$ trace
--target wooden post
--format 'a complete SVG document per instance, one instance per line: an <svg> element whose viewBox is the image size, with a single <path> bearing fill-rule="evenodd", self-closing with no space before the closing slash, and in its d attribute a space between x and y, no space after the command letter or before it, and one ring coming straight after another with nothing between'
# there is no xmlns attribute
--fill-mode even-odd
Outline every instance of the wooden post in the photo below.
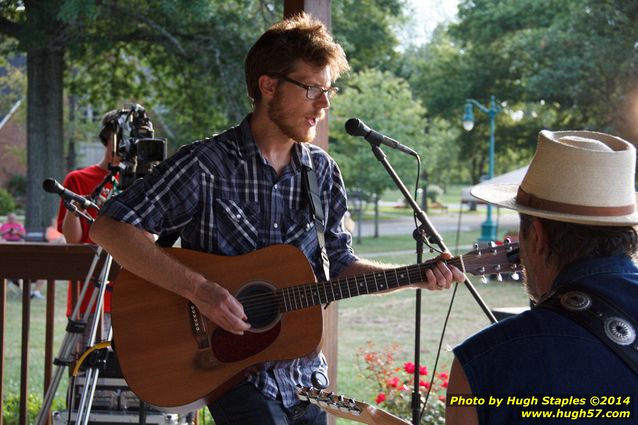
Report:
<svg viewBox="0 0 638 425"><path fill-rule="evenodd" d="M329 369L330 390L335 391L337 382L338 326L338 303L332 303L324 312L324 326L323 345L322 349L328 361ZM330 31L331 27L331 0L284 0L284 16L289 17L304 11L312 15L323 22ZM325 150L328 150L328 116L318 124L317 135L313 143L321 147ZM328 415L328 423L332 425L336 423L334 416Z"/></svg>

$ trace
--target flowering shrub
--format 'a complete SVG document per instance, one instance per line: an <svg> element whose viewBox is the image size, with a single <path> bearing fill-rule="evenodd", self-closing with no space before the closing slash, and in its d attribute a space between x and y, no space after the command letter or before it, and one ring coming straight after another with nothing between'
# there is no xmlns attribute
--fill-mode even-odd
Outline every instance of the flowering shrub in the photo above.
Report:
<svg viewBox="0 0 638 425"><path fill-rule="evenodd" d="M391 345L380 351L375 350L372 342L365 348L359 348L356 353L357 367L361 375L374 386L377 393L375 400L379 407L407 420L412 420L412 398L415 364L411 362L397 363L393 354L400 351L398 345ZM425 396L429 389L430 391L426 407L421 420L422 425L445 424L445 395L448 384L448 373L444 372L435 373L433 380L426 366L421 365L419 369L420 380L419 384L422 404L425 400Z"/></svg>

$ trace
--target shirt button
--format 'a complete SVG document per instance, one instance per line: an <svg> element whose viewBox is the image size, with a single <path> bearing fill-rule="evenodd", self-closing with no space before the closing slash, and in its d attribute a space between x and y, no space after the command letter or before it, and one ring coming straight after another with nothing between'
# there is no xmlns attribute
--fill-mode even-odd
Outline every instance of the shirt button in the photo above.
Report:
<svg viewBox="0 0 638 425"><path fill-rule="evenodd" d="M277 184L276 183L273 187L274 190L277 190L278 188Z"/></svg>
<svg viewBox="0 0 638 425"><path fill-rule="evenodd" d="M278 223L274 223L273 226L276 230L278 227Z"/></svg>
<svg viewBox="0 0 638 425"><path fill-rule="evenodd" d="M236 217L238 220L242 218L241 214L237 214Z"/></svg>
<svg viewBox="0 0 638 425"><path fill-rule="evenodd" d="M307 231L308 230L310 229L310 223L306 223L305 227Z"/></svg>

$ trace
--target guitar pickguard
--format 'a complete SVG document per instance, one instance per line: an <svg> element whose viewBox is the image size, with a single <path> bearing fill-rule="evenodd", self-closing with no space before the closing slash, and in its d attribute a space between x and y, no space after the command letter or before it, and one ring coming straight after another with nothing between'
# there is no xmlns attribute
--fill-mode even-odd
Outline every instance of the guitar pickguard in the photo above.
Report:
<svg viewBox="0 0 638 425"><path fill-rule="evenodd" d="M227 363L236 362L257 354L265 349L273 343L279 335L281 328L281 322L278 323L266 331L256 333L248 331L241 335L232 334L220 328L216 328L211 337L212 350L216 358L221 362Z"/></svg>

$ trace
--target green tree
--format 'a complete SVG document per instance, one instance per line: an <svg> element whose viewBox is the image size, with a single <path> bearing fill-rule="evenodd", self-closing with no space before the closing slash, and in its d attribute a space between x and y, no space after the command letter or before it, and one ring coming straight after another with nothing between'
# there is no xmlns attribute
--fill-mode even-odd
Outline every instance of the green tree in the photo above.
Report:
<svg viewBox="0 0 638 425"><path fill-rule="evenodd" d="M488 103L490 95L495 95L504 111L496 116L496 173L506 172L528 161L533 152L538 131L543 128L557 129L582 128L611 132L634 140L638 139L638 128L634 125L635 105L638 98L636 71L638 57L636 49L638 6L635 2L562 0L478 0L460 2L458 23L438 28L430 44L406 52L395 72L410 81L417 99L422 100L430 116L447 120L451 127L459 126L465 99L472 98L484 104ZM460 166L467 170L472 183L487 171L487 141L489 137L488 117L475 111L476 126L471 133L459 132L457 139Z"/></svg>
<svg viewBox="0 0 638 425"><path fill-rule="evenodd" d="M406 0L333 0L332 5L332 25L335 38L342 44L352 67L355 72L365 68L388 68L398 56L397 50L398 42L394 28L402 23Z"/></svg>
<svg viewBox="0 0 638 425"><path fill-rule="evenodd" d="M478 55L484 55L487 75L493 82L492 91L508 94L509 100L536 103L543 101L545 108L553 108L558 112L554 115L555 121L546 124L562 128L588 128L635 136L638 130L627 129L628 107L635 102L638 56L635 43L638 38L638 6L636 2L577 0L542 0L506 1L480 0L463 2L459 9L460 22L451 28L451 35L461 43L461 48Z"/></svg>
<svg viewBox="0 0 638 425"><path fill-rule="evenodd" d="M224 2L220 4L203 0L188 2L160 1L135 3L134 8L124 3L68 0L52 0L44 2L1 2L0 7L0 33L18 42L18 48L27 54L27 104L28 174L26 223L28 227L45 227L58 206L56 200L42 192L41 181L48 176L60 178L64 175L63 158L63 95L65 76L67 69L71 94L78 94L98 108L110 109L120 104L122 100L153 99L153 94L181 93L179 108L187 104L192 108L185 108L198 123L204 121L192 116L194 111L208 111L197 107L212 101L201 96L190 97L196 89L210 95L209 85L184 90L185 83L166 77L174 75L183 76L184 82L197 73L192 66L208 70L205 81L216 80L217 84L210 86L221 92L215 98L220 106L235 112L234 102L241 102L242 97L226 95L222 88L233 85L227 76L237 76L240 66L233 52L245 52L246 38L260 29L253 20L248 24L250 7L259 8L262 2ZM246 25L223 26L235 20ZM214 16L224 16L224 21L215 21ZM219 54L224 47L228 54ZM159 105L152 101L147 107Z"/></svg>
<svg viewBox="0 0 638 425"><path fill-rule="evenodd" d="M395 77L392 73L369 69L354 74L343 89L343 93L336 97L332 104L330 125L331 143L331 153L339 164L342 170L345 182L351 193L355 191L369 194L375 205L375 210L378 211L378 199L385 189L395 186L382 165L378 163L366 142L360 138L350 136L345 132L344 124L350 117L359 117L376 130L396 139L418 151L422 148L427 149L424 134L426 123L424 117L425 110L420 103L413 100L410 88L406 81ZM384 149L389 161L408 187L412 186L416 178L416 163L414 158L398 151L386 149ZM375 228L375 237L379 230Z"/></svg>
<svg viewBox="0 0 638 425"><path fill-rule="evenodd" d="M76 128L65 134L63 130L63 91L66 86L72 99L68 118L71 123L77 117L72 105L90 103L100 113L124 103L136 102L155 112L154 118L163 122L174 147L221 129L236 121L250 109L243 83L243 58L250 45L263 30L283 15L283 3L258 0L239 0L178 2L170 0L136 2L134 6L113 1L77 0L52 0L28 2L12 0L0 3L0 42L3 46L9 39L17 42L18 49L27 54L28 94L28 178L26 223L28 227L44 227L55 212L58 203L40 189L41 181L47 177L61 178L64 174L63 154L64 140L75 134ZM333 3L337 37L350 52L364 51L383 62L392 56L396 42L390 29L394 22L391 16L400 16L403 0L368 0L364 2L376 24L371 25L359 15L363 12L360 2L341 0Z"/></svg>

